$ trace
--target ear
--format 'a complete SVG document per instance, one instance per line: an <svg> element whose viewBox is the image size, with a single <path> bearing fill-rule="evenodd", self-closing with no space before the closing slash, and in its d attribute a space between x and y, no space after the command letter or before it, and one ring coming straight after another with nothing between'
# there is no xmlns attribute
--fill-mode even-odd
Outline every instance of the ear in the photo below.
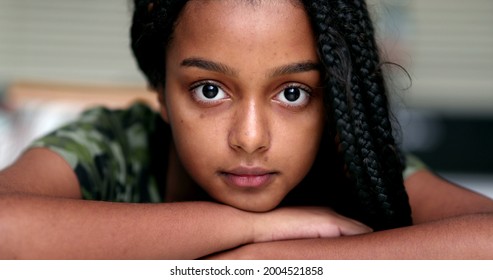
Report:
<svg viewBox="0 0 493 280"><path fill-rule="evenodd" d="M161 116L166 123L169 123L169 119L168 112L165 99L165 93L163 88L162 87L157 90L157 94L159 105L159 109Z"/></svg>

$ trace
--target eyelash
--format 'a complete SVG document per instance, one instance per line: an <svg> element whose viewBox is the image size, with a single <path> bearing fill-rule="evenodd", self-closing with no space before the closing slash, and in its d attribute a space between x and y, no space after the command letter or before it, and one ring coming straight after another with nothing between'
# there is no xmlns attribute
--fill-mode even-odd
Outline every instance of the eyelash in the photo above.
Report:
<svg viewBox="0 0 493 280"><path fill-rule="evenodd" d="M295 109L297 108L301 108L308 104L309 100L312 96L312 89L309 87L302 84L296 83L290 83L285 85L276 93L275 98L278 102L282 103L282 105L286 107ZM198 97L196 92L193 92L200 87L209 85L217 87L221 91L227 96L229 96L228 94L219 83L214 81L209 80L205 80L194 83L190 86L189 90L192 95L193 99L200 103L208 105L214 104L218 102L223 99L206 101L202 98ZM305 97L307 100L300 105L294 105L290 104L291 102L280 101L279 98L284 92L286 90L292 88L297 88L306 95Z"/></svg>
<svg viewBox="0 0 493 280"><path fill-rule="evenodd" d="M227 95L226 91L224 91L222 86L218 83L214 81L208 80L203 80L205 81L200 81L192 84L189 89L190 93L192 94L192 98L196 101L200 103L209 105L214 104L219 101L217 100L206 101L204 100L199 98L194 91L200 87L209 85L214 86L216 87Z"/></svg>
<svg viewBox="0 0 493 280"><path fill-rule="evenodd" d="M310 100L312 96L312 89L304 85L297 83L291 83L282 87L282 88L276 95L276 97L281 95L285 90L292 88L296 88L302 91L306 94L306 99L307 99L303 104L299 105L294 105L287 103L283 102L283 106L290 108L296 109L297 108L301 108L307 105Z"/></svg>

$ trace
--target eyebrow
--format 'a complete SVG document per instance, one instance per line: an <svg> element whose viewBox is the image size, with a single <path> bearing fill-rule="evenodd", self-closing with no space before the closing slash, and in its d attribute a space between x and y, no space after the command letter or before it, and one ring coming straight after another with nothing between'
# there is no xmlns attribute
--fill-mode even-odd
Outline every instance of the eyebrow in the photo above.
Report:
<svg viewBox="0 0 493 280"><path fill-rule="evenodd" d="M238 76L237 71L224 64L207 60L200 58L187 58L182 61L181 66L190 67L196 67L202 69L232 76Z"/></svg>
<svg viewBox="0 0 493 280"><path fill-rule="evenodd" d="M305 72L312 71L320 71L321 69L321 64L310 61L307 61L303 62L293 63L276 68L270 73L270 77L274 77L279 76L292 74Z"/></svg>
<svg viewBox="0 0 493 280"><path fill-rule="evenodd" d="M227 65L221 63L208 60L201 58L197 58L193 57L185 59L181 62L181 66L188 67L196 67L202 69L232 76L238 76L238 71L232 68ZM321 64L310 61L304 61L302 62L298 62L285 65L275 68L269 73L268 77L274 77L305 72L312 71L321 71Z"/></svg>

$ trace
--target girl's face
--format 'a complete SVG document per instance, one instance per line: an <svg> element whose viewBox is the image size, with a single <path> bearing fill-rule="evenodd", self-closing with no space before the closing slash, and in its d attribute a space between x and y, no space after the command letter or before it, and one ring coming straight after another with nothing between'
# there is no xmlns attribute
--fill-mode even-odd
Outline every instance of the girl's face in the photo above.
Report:
<svg viewBox="0 0 493 280"><path fill-rule="evenodd" d="M212 197L218 201L242 209L252 211L267 211L276 207L289 191L293 189L309 171L317 152L324 124L320 67L314 38L309 21L302 7L294 5L291 1L260 1L253 4L248 1L201 1L189 1L178 21L173 38L167 52L165 97L162 101L161 115L171 126L175 147L182 164L194 180Z"/></svg>

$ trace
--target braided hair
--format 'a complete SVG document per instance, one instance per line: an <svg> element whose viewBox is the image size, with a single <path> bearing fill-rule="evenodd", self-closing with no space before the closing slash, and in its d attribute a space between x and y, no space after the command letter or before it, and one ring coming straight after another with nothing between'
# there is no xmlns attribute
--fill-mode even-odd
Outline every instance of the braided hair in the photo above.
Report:
<svg viewBox="0 0 493 280"><path fill-rule="evenodd" d="M312 169L304 182L313 185L323 183L319 190L324 194L338 212L366 223L375 230L380 230L410 225L412 223L410 206L403 182L402 173L405 163L395 142L380 59L372 22L364 0L300 0L304 5L316 35L319 57L325 69L324 92L324 102L328 112L326 130L322 140L321 151ZM180 14L187 1L181 0L134 0L135 7L131 32L131 46L139 67L145 75L150 86L156 89L164 87L165 65L165 52Z"/></svg>

